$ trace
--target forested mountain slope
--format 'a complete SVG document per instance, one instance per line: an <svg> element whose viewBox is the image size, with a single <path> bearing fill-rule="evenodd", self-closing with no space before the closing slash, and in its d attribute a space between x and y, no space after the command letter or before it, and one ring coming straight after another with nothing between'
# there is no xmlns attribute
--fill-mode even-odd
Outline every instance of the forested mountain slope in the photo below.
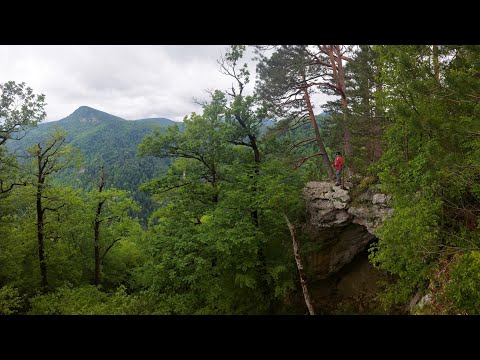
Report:
<svg viewBox="0 0 480 360"><path fill-rule="evenodd" d="M62 173L58 174L57 179L63 184L90 190L97 179L99 167L103 164L105 169L106 177L106 186L131 191L133 198L138 201L142 207L140 216L146 219L153 209L152 201L148 195L138 190L139 185L152 178L164 173L169 164L169 160L163 160L152 157L137 157L137 147L143 137L157 128L163 128L177 124L182 125L165 118L153 118L130 121L121 118L83 105L63 119L40 124L27 133L24 139L19 142L8 143L10 150L21 156L28 148L53 130L57 126L67 131L67 141L70 145L78 148L83 156L83 162L80 168L71 168Z"/></svg>

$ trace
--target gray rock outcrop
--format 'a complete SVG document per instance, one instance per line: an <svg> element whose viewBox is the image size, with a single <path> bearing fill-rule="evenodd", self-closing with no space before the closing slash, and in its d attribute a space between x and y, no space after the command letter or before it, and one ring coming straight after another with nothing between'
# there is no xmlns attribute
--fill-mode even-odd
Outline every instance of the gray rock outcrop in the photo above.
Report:
<svg viewBox="0 0 480 360"><path fill-rule="evenodd" d="M304 227L304 231L320 249L308 253L307 261L317 279L323 279L340 270L344 265L348 263L375 238L375 229L382 224L386 217L394 210L388 207L389 197L384 194L369 190L364 192L356 197L354 207L349 191L329 182L308 182L304 190L308 220Z"/></svg>

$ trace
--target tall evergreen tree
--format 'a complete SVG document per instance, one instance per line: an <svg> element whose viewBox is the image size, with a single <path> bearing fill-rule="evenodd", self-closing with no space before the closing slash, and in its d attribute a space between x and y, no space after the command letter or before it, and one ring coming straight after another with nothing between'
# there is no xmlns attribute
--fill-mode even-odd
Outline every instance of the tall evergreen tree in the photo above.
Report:
<svg viewBox="0 0 480 360"><path fill-rule="evenodd" d="M382 142L383 130L386 120L376 103L375 94L381 91L377 56L370 45L362 45L357 47L355 53L345 67L348 120L348 126L350 130L350 142L353 155L349 162L357 173L365 175L368 171L368 166L378 161L382 152ZM340 142L344 133L343 128L345 127L343 101L329 101L323 107L328 112L326 131L329 141L328 146Z"/></svg>
<svg viewBox="0 0 480 360"><path fill-rule="evenodd" d="M317 81L322 75L315 72L306 46L281 46L268 58L263 56L257 68L258 78L256 88L260 97L269 104L270 110L272 115L279 115L285 117L290 120L289 123L293 122L295 127L306 118L307 116L314 131L315 137L312 139L303 140L297 145L303 145L316 140L319 150L315 155L321 155L329 177L333 182L334 176L332 166L323 142L315 117L311 100L311 94L317 86Z"/></svg>

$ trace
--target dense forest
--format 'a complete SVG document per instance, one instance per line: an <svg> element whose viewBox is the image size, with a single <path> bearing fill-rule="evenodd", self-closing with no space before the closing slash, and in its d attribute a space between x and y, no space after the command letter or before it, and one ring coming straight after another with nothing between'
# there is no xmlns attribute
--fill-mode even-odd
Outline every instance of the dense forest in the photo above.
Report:
<svg viewBox="0 0 480 360"><path fill-rule="evenodd" d="M44 124L46 95L38 94L26 84L11 80L0 85L0 314L361 314L480 314L480 229L480 46L457 45L299 45L253 46L257 69L254 84L245 61L247 46L233 45L218 60L220 75L230 78L232 87L211 91L200 112L188 114L180 125L163 118L129 121L83 106L63 120ZM375 194L374 203L385 200L392 213L369 230L375 234L364 247L370 273L381 274L375 282L375 307L357 306L356 294L348 302L320 301L325 282L339 282L358 257L346 265L332 265L332 273L319 280L317 269L326 247L314 235L304 190L316 187L349 199L353 205L361 203L368 192ZM340 152L345 162L341 185L335 186L335 153ZM315 94L329 94L332 100L323 105L315 103ZM315 202L327 207L329 201L340 209L344 205L334 198ZM248 84L254 85L253 93L245 91ZM349 229L371 226L359 223Z"/></svg>

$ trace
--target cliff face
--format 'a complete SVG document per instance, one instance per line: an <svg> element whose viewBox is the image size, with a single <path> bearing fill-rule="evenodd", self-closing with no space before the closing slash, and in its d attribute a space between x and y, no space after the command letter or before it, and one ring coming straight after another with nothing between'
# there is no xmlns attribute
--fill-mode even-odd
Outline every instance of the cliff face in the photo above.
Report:
<svg viewBox="0 0 480 360"><path fill-rule="evenodd" d="M367 190L355 198L353 202L348 187L344 189L329 182L308 182L304 190L304 198L306 202L307 214L308 219L303 229L309 239L317 245L318 250L311 252L307 255L308 266L316 279L324 279L337 272L353 260L356 255L363 251L370 242L375 239L375 230L393 210L387 206L389 198L384 194L378 193L372 190Z"/></svg>

